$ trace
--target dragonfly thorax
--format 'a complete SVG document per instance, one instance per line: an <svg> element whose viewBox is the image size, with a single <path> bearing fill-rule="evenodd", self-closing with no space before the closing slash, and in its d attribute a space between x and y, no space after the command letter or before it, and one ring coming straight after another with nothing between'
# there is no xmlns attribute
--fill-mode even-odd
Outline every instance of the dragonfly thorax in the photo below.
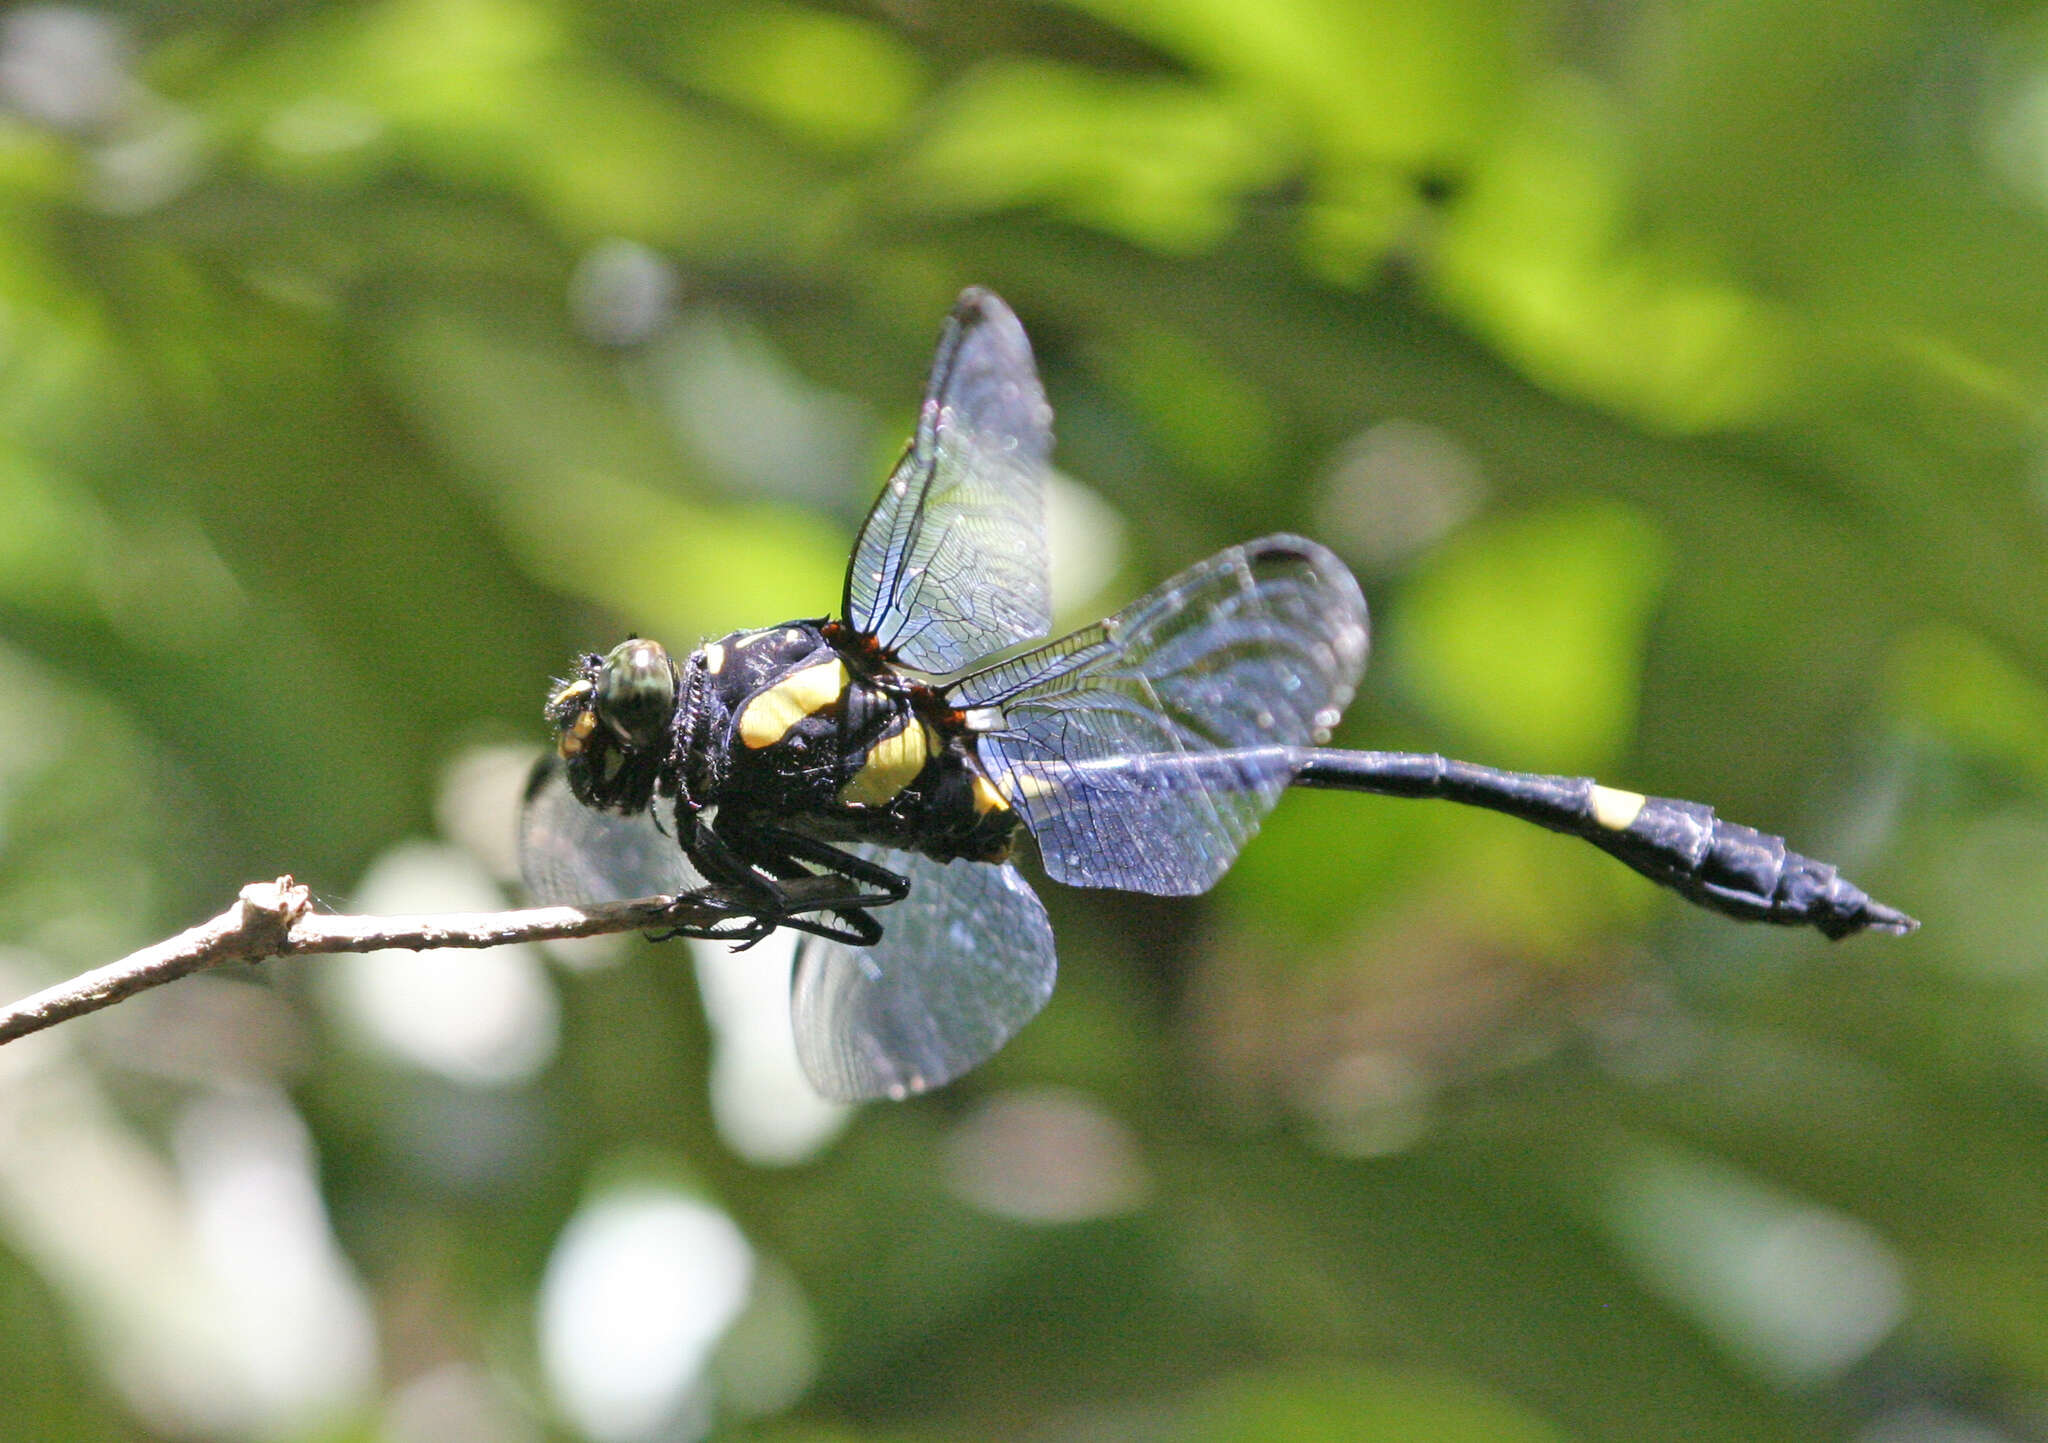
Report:
<svg viewBox="0 0 2048 1443"><path fill-rule="evenodd" d="M975 760L967 727L936 690L841 644L835 630L822 621L799 621L763 630L735 633L700 647L684 664L677 790L686 809L752 813L823 839L882 843L944 859L996 860L1007 855L1018 817Z"/></svg>

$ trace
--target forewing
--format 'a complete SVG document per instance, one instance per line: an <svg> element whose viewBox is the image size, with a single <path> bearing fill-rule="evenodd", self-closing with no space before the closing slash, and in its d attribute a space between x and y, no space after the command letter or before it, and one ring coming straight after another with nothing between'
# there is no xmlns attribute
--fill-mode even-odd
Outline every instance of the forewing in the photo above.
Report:
<svg viewBox="0 0 2048 1443"><path fill-rule="evenodd" d="M901 1098L941 1085L987 1059L1043 1008L1053 988L1056 963L1051 927L1040 902L1013 866L957 860L950 863L863 844L852 849L909 879L908 899L875 912L884 932L878 944L862 949L807 936L799 947L790 1005L798 1052L807 1075L821 1094L836 1099Z"/></svg>
<svg viewBox="0 0 2048 1443"><path fill-rule="evenodd" d="M1338 558L1316 543L1281 535L1227 550L1178 575L1113 618L962 680L949 695L962 708L995 708L1000 717L979 719L978 755L1037 838L1047 872L1061 882L1170 895L1203 892L1226 870L1290 780L1303 748L1321 740L1349 700L1366 659L1367 613L1356 582Z"/></svg>
<svg viewBox="0 0 2048 1443"><path fill-rule="evenodd" d="M551 755L537 764L526 789L520 824L520 865L526 889L536 902L546 905L591 903L677 894L704 884L688 864L675 839L657 828L652 811L623 816L586 807L571 794L559 760Z"/></svg>
<svg viewBox="0 0 2048 1443"><path fill-rule="evenodd" d="M865 522L848 565L843 614L854 629L871 634L909 667L948 674L998 650L1046 636L1051 621L1045 511L1045 472L1051 445L1051 417L1022 326L1001 299L981 289L963 291L942 333L914 436Z"/></svg>

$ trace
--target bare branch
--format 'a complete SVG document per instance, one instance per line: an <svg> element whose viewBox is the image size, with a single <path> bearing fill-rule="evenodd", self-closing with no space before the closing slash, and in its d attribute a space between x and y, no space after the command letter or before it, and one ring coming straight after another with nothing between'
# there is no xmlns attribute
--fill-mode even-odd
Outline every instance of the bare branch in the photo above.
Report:
<svg viewBox="0 0 2048 1443"><path fill-rule="evenodd" d="M0 1045L113 1004L137 993L211 967L281 956L399 949L484 948L515 943L731 922L733 913L711 894L488 913L461 913L391 917L349 916L313 912L309 890L288 876L243 887L236 904L215 918L178 935L32 995L0 1011Z"/></svg>

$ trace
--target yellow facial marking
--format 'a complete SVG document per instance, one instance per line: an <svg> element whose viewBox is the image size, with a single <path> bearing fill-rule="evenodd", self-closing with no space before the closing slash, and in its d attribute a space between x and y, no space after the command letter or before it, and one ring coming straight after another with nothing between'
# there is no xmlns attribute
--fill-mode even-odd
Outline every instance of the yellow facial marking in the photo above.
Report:
<svg viewBox="0 0 2048 1443"><path fill-rule="evenodd" d="M985 815L992 812L1011 810L1010 803L996 786L985 776L975 775L972 784L972 796L975 809L978 814Z"/></svg>
<svg viewBox="0 0 2048 1443"><path fill-rule="evenodd" d="M839 799L843 804L886 805L922 771L933 749L932 735L921 720L913 718L903 729L888 736L871 748L861 768L840 792Z"/></svg>
<svg viewBox="0 0 2048 1443"><path fill-rule="evenodd" d="M722 671L726 656L725 648L722 644L714 642L706 645L702 648L705 670L708 674L717 675Z"/></svg>
<svg viewBox="0 0 2048 1443"><path fill-rule="evenodd" d="M580 755L586 740L596 728L597 719L594 711L587 709L579 713L569 727L563 731L558 741L558 752L565 760Z"/></svg>
<svg viewBox="0 0 2048 1443"><path fill-rule="evenodd" d="M844 664L836 659L799 670L749 701L739 720L739 735L748 748L760 749L780 741L797 723L841 699L849 681Z"/></svg>
<svg viewBox="0 0 2048 1443"><path fill-rule="evenodd" d="M1647 798L1642 794L1596 785L1592 788L1591 805L1594 819L1601 827L1614 831L1624 831L1636 821L1646 804Z"/></svg>
<svg viewBox="0 0 2048 1443"><path fill-rule="evenodd" d="M586 679L579 679L564 686L550 698L549 704L550 708L558 707L572 700L581 698L594 692L593 683Z"/></svg>

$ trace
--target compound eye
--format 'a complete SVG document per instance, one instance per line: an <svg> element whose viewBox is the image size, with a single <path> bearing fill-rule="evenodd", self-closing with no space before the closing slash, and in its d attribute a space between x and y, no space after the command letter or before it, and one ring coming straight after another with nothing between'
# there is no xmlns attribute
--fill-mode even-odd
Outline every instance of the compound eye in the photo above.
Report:
<svg viewBox="0 0 2048 1443"><path fill-rule="evenodd" d="M633 638L613 649L604 659L597 682L596 707L598 714L624 744L651 749L663 741L673 720L677 694L675 670L665 649L656 642Z"/></svg>

